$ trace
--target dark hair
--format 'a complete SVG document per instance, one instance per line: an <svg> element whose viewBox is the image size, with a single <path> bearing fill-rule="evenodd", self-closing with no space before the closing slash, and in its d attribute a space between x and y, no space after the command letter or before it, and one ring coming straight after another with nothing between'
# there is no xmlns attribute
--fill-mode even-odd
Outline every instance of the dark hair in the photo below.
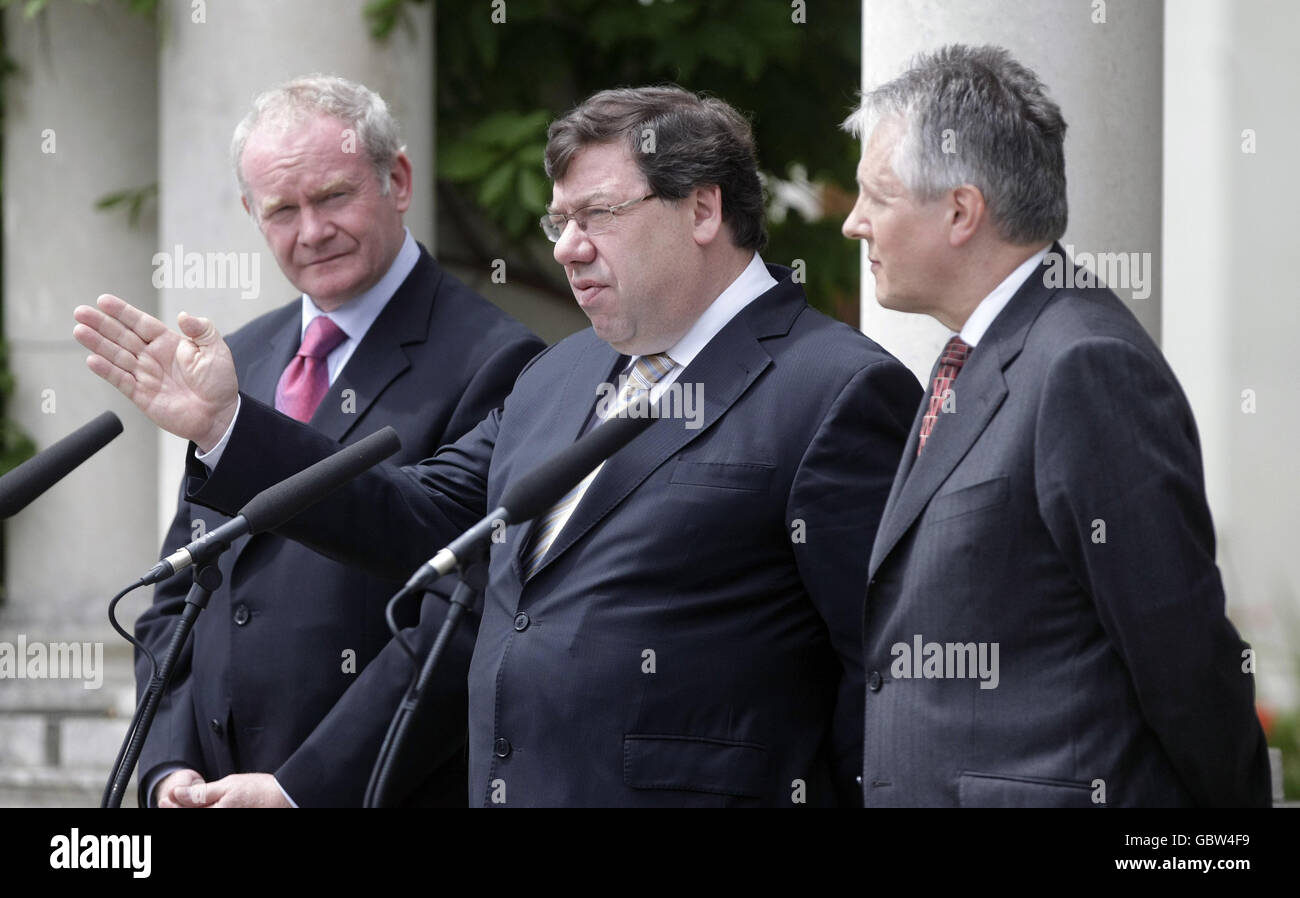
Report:
<svg viewBox="0 0 1300 898"><path fill-rule="evenodd" d="M545 155L545 172L553 181L562 178L575 153L589 145L624 140L654 195L667 200L683 199L697 185L716 185L720 188L724 221L730 228L734 246L760 251L766 243L763 195L750 123L723 100L698 95L673 85L651 87L610 89L595 94L550 125Z"/></svg>

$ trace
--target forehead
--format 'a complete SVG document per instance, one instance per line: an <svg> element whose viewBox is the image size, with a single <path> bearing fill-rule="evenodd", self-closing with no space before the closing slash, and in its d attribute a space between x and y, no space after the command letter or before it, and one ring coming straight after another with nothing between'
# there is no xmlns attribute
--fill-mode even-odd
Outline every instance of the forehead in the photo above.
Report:
<svg viewBox="0 0 1300 898"><path fill-rule="evenodd" d="M904 132L903 124L898 119L884 119L873 129L868 139L858 166L857 173L858 180L865 185L897 185L898 181L893 164L895 152Z"/></svg>
<svg viewBox="0 0 1300 898"><path fill-rule="evenodd" d="M577 208L595 203L623 201L638 189L647 187L647 183L634 161L626 143L620 141L586 146L578 151L571 159L563 177L553 184L552 208Z"/></svg>
<svg viewBox="0 0 1300 898"><path fill-rule="evenodd" d="M296 120L264 122L258 125L246 142L242 158L242 166L245 179L252 182L268 179L279 181L295 175L307 175L314 178L335 177L362 170L369 165L368 157L360 149L357 138L347 123L329 116L314 116Z"/></svg>

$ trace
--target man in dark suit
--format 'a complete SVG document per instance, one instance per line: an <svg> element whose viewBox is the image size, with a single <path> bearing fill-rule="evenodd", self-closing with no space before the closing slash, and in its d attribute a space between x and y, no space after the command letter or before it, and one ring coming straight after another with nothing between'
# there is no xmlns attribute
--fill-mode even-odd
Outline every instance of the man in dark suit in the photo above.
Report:
<svg viewBox="0 0 1300 898"><path fill-rule="evenodd" d="M887 308L930 314L954 333L937 364L926 400L916 417L873 547L866 609L864 791L867 806L928 805L1265 805L1270 797L1265 742L1254 710L1253 657L1226 617L1195 426L1188 403L1158 348L1110 289L1065 287L1056 276L1066 262L1059 243L1067 218L1062 116L1036 77L999 48L953 46L919 58L907 73L870 93L845 126L868 140L858 172L860 193L843 233L867 241L879 302Z"/></svg>
<svg viewBox="0 0 1300 898"><path fill-rule="evenodd" d="M535 522L510 526L491 548L489 582L470 674L470 802L477 805L857 805L861 742L860 624L867 560L859 539L875 527L921 389L906 369L863 335L810 309L790 270L762 263L763 200L748 123L728 105L672 87L602 91L551 125L546 155L555 190L544 227L592 328L560 342L528 365L502 409L425 464L380 467L345 487L281 532L333 556L393 577L403 575L498 504L505 488L630 401L652 401L664 416ZM194 462L190 501L229 511L269 482L329 452L328 440L244 396L219 464L210 471ZM143 317L135 309L111 307L82 334L96 370L150 411L154 397L131 389L129 358L117 366L116 326L139 334ZM199 392L217 426L180 432L204 447L234 415L236 393L225 384ZM173 430L179 417L153 412L156 422ZM168 396L185 389L177 382L158 389Z"/></svg>
<svg viewBox="0 0 1300 898"><path fill-rule="evenodd" d="M391 424L403 442L398 461L414 463L465 433L503 400L521 367L544 346L524 328L443 271L401 224L412 190L411 166L398 141L397 127L380 96L344 79L313 76L284 84L262 95L236 131L232 155L243 198L286 276L304 293L300 299L250 322L228 338L236 370L245 393L303 421L334 449ZM141 757L141 796L172 807L229 803L359 806L378 747L412 671L391 642L383 608L401 584L347 567L273 533L238 540L220 559L223 581L196 627ZM464 683L449 675L427 702L405 758L420 757L420 767L406 772L402 798L410 802L464 805ZM137 622L137 637L161 657L189 589L191 574L185 572L158 586L153 604ZM183 494L162 551L170 552L226 519L190 505ZM473 643L472 622L448 664L464 673ZM423 607L424 629L435 631L446 604L432 596ZM137 661L139 688L147 686L151 670L143 657ZM332 334L318 351L311 344L324 327Z"/></svg>

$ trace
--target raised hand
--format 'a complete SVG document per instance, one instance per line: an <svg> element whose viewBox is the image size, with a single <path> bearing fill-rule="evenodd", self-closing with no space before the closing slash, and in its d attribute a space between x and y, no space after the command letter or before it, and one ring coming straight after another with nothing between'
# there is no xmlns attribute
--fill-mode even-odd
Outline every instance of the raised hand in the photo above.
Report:
<svg viewBox="0 0 1300 898"><path fill-rule="evenodd" d="M232 356L211 321L181 313L178 318L179 333L168 329L162 322L113 295L98 296L96 308L83 305L75 309L74 338L93 354L86 359L90 370L117 388L160 428L195 443L204 453L216 445L231 423L237 407L238 383Z"/></svg>

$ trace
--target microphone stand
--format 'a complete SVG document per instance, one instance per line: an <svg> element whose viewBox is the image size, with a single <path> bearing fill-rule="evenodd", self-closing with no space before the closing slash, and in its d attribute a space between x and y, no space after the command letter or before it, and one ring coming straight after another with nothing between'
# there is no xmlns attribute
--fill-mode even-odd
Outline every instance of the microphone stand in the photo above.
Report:
<svg viewBox="0 0 1300 898"><path fill-rule="evenodd" d="M213 592L221 586L223 579L214 557L193 567L193 582L181 614L176 622L167 648L151 679L146 692L139 701L133 720L120 750L110 779L101 802L101 808L120 808L124 792L135 767L178 658L198 616L207 606Z"/></svg>
<svg viewBox="0 0 1300 898"><path fill-rule="evenodd" d="M457 558L458 583L449 600L449 607L434 643L423 663L416 672L402 701L398 706L377 756L365 794L363 808L384 807L389 796L394 765L409 729L410 722L428 684L464 613L472 612L475 596L486 586L486 575L471 578L472 558ZM427 590L413 588L408 585L398 592L389 603L390 610L405 596L415 594L423 596ZM414 653L406 644L399 632L394 627L394 636L410 656L413 664L417 661Z"/></svg>

